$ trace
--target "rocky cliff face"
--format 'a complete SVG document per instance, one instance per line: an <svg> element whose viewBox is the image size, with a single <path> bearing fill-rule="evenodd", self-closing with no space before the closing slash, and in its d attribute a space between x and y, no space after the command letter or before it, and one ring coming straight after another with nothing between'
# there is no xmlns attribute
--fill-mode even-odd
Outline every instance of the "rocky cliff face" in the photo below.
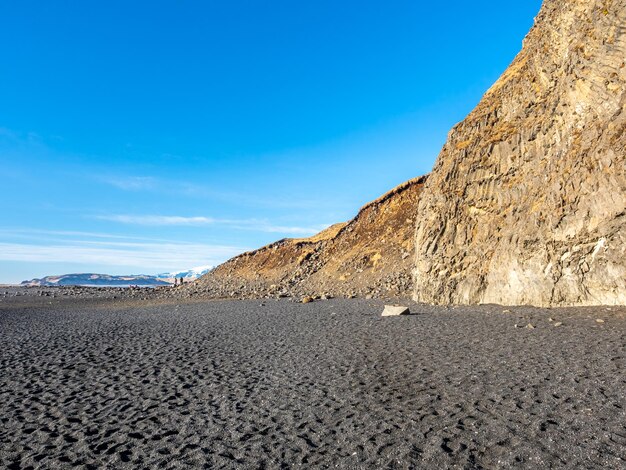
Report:
<svg viewBox="0 0 626 470"><path fill-rule="evenodd" d="M347 223L336 224L317 235L306 239L285 239L251 252L245 253L222 264L196 282L184 288L187 293L215 297L247 297L317 295L347 296L354 295L393 296L410 296L412 289L411 271L413 262L415 223L414 210L419 200L426 177L421 177L406 182L361 209L356 217Z"/></svg>
<svg viewBox="0 0 626 470"><path fill-rule="evenodd" d="M546 0L524 44L523 50L472 113L452 130L429 178L416 211L415 300L431 303L482 303L556 305L626 304L626 0Z"/></svg>

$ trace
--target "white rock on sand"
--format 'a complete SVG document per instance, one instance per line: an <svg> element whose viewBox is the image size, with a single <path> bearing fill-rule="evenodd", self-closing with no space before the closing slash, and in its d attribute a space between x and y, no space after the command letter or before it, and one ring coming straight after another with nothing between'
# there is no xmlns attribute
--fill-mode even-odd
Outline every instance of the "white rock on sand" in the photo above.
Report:
<svg viewBox="0 0 626 470"><path fill-rule="evenodd" d="M411 314L409 308L404 306L386 305L385 306L382 315L383 317L392 316L409 315Z"/></svg>

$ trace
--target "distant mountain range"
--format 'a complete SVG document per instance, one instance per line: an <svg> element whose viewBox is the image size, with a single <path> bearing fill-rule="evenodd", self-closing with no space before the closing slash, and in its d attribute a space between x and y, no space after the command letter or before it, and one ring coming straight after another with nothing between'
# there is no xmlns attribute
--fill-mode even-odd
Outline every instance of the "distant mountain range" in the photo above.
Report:
<svg viewBox="0 0 626 470"><path fill-rule="evenodd" d="M209 272L214 267L210 266L202 266L186 270L159 274L154 276L150 275L113 275L89 273L79 273L49 276L38 279L26 280L21 283L22 286L41 286L45 287L56 286L83 286L106 287L127 287L131 286L152 287L172 285L175 278L183 278L187 281L193 280Z"/></svg>

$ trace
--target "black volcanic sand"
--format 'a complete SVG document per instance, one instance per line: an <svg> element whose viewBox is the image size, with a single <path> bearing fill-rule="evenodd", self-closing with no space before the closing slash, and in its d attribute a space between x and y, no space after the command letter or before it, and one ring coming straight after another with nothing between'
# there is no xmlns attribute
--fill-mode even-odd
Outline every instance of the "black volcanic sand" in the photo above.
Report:
<svg viewBox="0 0 626 470"><path fill-rule="evenodd" d="M626 308L556 309L485 307L448 309L411 305L421 316L379 318L383 303L369 300L331 300L299 305L290 301L218 301L181 305L146 305L97 301L79 304L67 299L52 306L42 299L39 306L4 300L0 305L0 468L66 468L73 466L120 468L278 468L292 466L327 468L626 468ZM531 323L537 328L514 328ZM564 324L556 328L549 318Z"/></svg>

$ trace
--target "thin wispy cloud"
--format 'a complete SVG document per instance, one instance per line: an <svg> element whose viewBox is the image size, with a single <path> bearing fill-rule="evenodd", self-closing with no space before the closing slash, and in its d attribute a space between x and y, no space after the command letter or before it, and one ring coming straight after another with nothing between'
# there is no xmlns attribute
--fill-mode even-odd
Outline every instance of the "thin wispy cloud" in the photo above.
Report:
<svg viewBox="0 0 626 470"><path fill-rule="evenodd" d="M211 199L223 201L241 206L270 208L275 209L308 209L319 207L321 201L313 199L304 199L295 194L293 197L287 197L283 194L277 197L273 197L267 194L245 193L231 191L219 190L206 186L187 182L173 182L167 187L173 191L184 196L201 199Z"/></svg>
<svg viewBox="0 0 626 470"><path fill-rule="evenodd" d="M176 240L172 240L159 238L127 235L121 235L97 232L78 231L66 230L51 230L24 228L0 228L0 237L19 238L41 240L57 240L71 238L69 239L78 238L82 240L91 238L100 239L131 240L171 243L176 243Z"/></svg>
<svg viewBox="0 0 626 470"><path fill-rule="evenodd" d="M127 191L136 191L157 189L159 183L157 179L149 176L120 176L118 177L111 177L103 178L104 182L119 189Z"/></svg>
<svg viewBox="0 0 626 470"><path fill-rule="evenodd" d="M318 207L320 201L312 199L304 199L295 195L291 197L275 197L265 194L248 193L224 190L207 185L198 184L186 181L172 180L148 176L139 176L117 175L118 176L96 177L97 180L121 190L132 192L146 191L168 195L174 195L198 199L206 199L222 201L241 206L281 209L304 209Z"/></svg>
<svg viewBox="0 0 626 470"><path fill-rule="evenodd" d="M41 149L47 149L47 148L42 138L38 133L33 131L21 132L4 127L0 127L0 140L4 140L18 146L19 148L23 149L30 147Z"/></svg>
<svg viewBox="0 0 626 470"><path fill-rule="evenodd" d="M126 224L153 226L189 226L218 225L238 230L255 231L269 233L279 233L297 235L312 235L329 226L327 225L317 225L309 227L277 225L262 219L218 219L210 217L200 216L189 217L177 216L151 215L110 215L96 216L99 220L104 220Z"/></svg>
<svg viewBox="0 0 626 470"><path fill-rule="evenodd" d="M206 225L215 223L218 221L212 218L199 216L195 217L170 216L148 215L138 216L130 215L107 215L103 216L96 216L97 219L135 225L160 226L181 226Z"/></svg>
<svg viewBox="0 0 626 470"><path fill-rule="evenodd" d="M14 140L17 140L18 136L16 132L12 130L5 127L0 127L0 138L6 138Z"/></svg>
<svg viewBox="0 0 626 470"><path fill-rule="evenodd" d="M318 225L311 227L288 226L274 225L261 221L252 220L248 221L241 221L237 222L233 221L229 227L234 229L243 230L256 231L268 233L286 234L293 235L301 235L305 236L309 235L313 235L328 227L330 225Z"/></svg>
<svg viewBox="0 0 626 470"><path fill-rule="evenodd" d="M166 270L179 269L202 264L216 265L246 250L242 247L199 244L119 243L93 242L87 241L64 244L41 245L18 243L8 243L0 242L0 261L14 261L38 263L75 263L88 265L100 265L124 267L140 267L146 270Z"/></svg>

